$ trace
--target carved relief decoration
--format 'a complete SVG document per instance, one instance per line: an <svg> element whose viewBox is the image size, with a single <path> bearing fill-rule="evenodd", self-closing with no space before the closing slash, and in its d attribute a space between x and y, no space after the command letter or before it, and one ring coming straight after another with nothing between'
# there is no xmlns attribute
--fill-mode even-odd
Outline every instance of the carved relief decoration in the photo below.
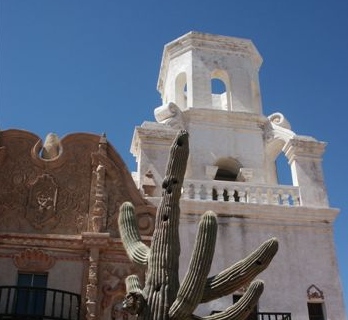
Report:
<svg viewBox="0 0 348 320"><path fill-rule="evenodd" d="M316 285L312 284L307 290L307 294L308 300L324 300L324 296L323 291L320 290Z"/></svg>
<svg viewBox="0 0 348 320"><path fill-rule="evenodd" d="M37 177L35 181L30 185L29 198L27 207L26 218L35 229L41 229L45 226L50 225L50 230L59 223L60 216L57 212L56 204L57 205L58 188L52 176L45 174L38 177Z"/></svg>
<svg viewBox="0 0 348 320"><path fill-rule="evenodd" d="M105 190L105 167L99 164L95 172L96 178L95 202L92 206L91 212L92 232L103 232L103 222L105 218L107 210L106 205L106 200L107 196Z"/></svg>
<svg viewBox="0 0 348 320"><path fill-rule="evenodd" d="M141 235L150 235L153 230L155 211L155 207L143 199L121 157L107 141L105 136L83 133L70 134L57 141L59 145L59 151L54 157L42 158L43 145L41 139L34 134L20 130L6 130L0 132L0 156L1 160L0 173L0 231L43 234L79 234L86 231L99 232L110 232L112 237L118 237L117 216L120 205L125 201L131 201L135 206L141 228ZM92 226L93 216L96 223Z"/></svg>
<svg viewBox="0 0 348 320"><path fill-rule="evenodd" d="M34 249L27 249L13 256L13 261L15 265L19 270L26 271L32 271L41 272L46 271L53 267L55 263L55 258L41 250L33 248Z"/></svg>
<svg viewBox="0 0 348 320"><path fill-rule="evenodd" d="M137 270L136 267L130 264L114 263L107 263L103 265L102 272L103 285L102 286L102 292L101 309L105 312L110 312L111 317L116 320L121 319L128 319L126 314L122 309L122 304L126 291L125 282L125 278L130 274L137 273L141 279L143 275L140 270Z"/></svg>
<svg viewBox="0 0 348 320"><path fill-rule="evenodd" d="M181 110L175 103L171 102L167 104L159 107L154 110L154 115L157 122L165 124L170 126L175 129L184 129L185 125L184 124L183 115Z"/></svg>
<svg viewBox="0 0 348 320"><path fill-rule="evenodd" d="M128 201L132 202L135 207L135 213L140 223L139 227L141 235L151 235L154 228L154 224L156 208L144 199L135 184L131 175L122 159L118 155L111 145L108 145L108 158L99 152L92 155L93 160L92 162L95 167L98 168L105 168L105 176L97 173L96 169L94 175L94 181L91 188L96 190L91 193L90 204L92 209L98 202L106 203L107 210L105 217L105 231L110 233L112 237L119 237L117 222L119 209L123 202ZM94 215L92 210L90 215Z"/></svg>

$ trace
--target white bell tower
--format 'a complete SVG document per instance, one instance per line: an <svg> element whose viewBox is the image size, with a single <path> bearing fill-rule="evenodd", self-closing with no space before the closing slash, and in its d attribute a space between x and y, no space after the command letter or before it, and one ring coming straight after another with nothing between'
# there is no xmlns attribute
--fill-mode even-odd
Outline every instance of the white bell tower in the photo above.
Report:
<svg viewBox="0 0 348 320"><path fill-rule="evenodd" d="M218 214L219 231L212 271L217 273L252 251L262 242L273 236L279 239L280 249L268 269L260 277L265 281L265 291L260 299L257 312L261 314L282 314L277 317L263 319L287 319L308 320L310 309L323 313L322 319L346 319L333 241L333 224L339 210L329 206L322 166L322 159L326 144L312 137L299 135L292 131L289 123L280 112L265 117L262 110L259 80L258 74L262 59L256 48L250 40L194 32L190 32L166 45L164 49L158 83L158 88L164 104L153 111L157 122L145 122L135 129L131 149L138 163L137 171L133 175L135 182L146 198L156 205L161 194L165 168L170 146L179 128L189 131L190 151L180 204L181 212L181 258L188 265L198 219L207 210L213 210ZM281 154L287 159L292 178L291 185L282 185L278 180L276 160ZM203 307L202 314L208 314L214 310L224 310L235 297L224 297L219 301Z"/></svg>

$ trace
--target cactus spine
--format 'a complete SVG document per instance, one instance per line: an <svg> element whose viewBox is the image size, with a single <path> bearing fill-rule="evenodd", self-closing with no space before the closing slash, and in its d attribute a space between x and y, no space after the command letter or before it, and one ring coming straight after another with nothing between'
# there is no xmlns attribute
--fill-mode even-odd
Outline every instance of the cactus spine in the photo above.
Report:
<svg viewBox="0 0 348 320"><path fill-rule="evenodd" d="M243 286L248 285L252 279L269 265L278 248L278 241L274 238L267 241L247 257L229 268L212 277L208 277L213 257L217 232L217 221L215 212L207 211L201 218L192 256L187 273L180 286L178 274L180 249L179 234L179 226L180 210L179 203L189 151L188 132L181 130L172 144L164 180L161 200L157 210L155 227L150 248L141 242L141 238L134 217L134 208L132 204L127 202L120 207L119 226L122 241L129 257L133 262L147 267L145 287L141 288L138 276L132 275L126 279L127 294L123 306L132 314L138 314L138 319L149 320L182 320L197 319L220 320L242 320L247 317L258 300L263 290L263 282L259 280L252 282L243 296L238 302L222 312L201 318L193 315L194 310L201 303L210 301L231 293Z"/></svg>

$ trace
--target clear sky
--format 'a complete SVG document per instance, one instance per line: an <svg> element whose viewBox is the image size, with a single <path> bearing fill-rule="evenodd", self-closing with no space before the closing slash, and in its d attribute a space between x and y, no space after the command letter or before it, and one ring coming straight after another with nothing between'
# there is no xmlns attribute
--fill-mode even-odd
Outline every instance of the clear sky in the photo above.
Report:
<svg viewBox="0 0 348 320"><path fill-rule="evenodd" d="M197 31L252 39L264 60L260 73L261 90L264 115L281 111L292 125L292 130L301 135L309 135L328 143L323 162L325 180L331 206L342 210L335 224L335 239L347 310L348 304L348 176L347 172L348 154L348 0L238 0L177 0L173 1L61 0L0 0L0 129L19 128L34 132L44 139L47 133L54 132L61 136L74 132L106 133L109 140L123 157L131 171L136 170L135 161L129 150L134 128L145 120L154 121L153 110L162 103L156 87L163 47L167 43L190 31Z"/></svg>

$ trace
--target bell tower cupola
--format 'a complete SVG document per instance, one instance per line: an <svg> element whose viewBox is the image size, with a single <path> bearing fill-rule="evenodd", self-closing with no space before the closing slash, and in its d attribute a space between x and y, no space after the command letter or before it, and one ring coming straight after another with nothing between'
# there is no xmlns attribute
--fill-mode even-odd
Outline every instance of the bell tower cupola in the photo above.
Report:
<svg viewBox="0 0 348 320"><path fill-rule="evenodd" d="M258 73L262 62L262 58L253 44L250 40L195 32L190 32L167 44L164 49L158 83L157 88L160 93L164 104L173 102L183 111L193 108L222 110L236 112L244 112L256 114L262 114L262 109L260 95L259 77Z"/></svg>
<svg viewBox="0 0 348 320"><path fill-rule="evenodd" d="M206 210L213 210L218 216L218 236L215 255L222 257L213 261L212 270L218 274L231 264L231 250L241 258L263 239L273 236L278 237L280 245L277 256L272 263L272 272L262 274L267 287L252 317L259 318L266 314L273 319L308 319L310 308L314 309L326 319L345 319L338 271L336 267L333 237L333 224L339 210L330 207L322 165L326 142L317 140L313 137L297 134L292 128L290 123L282 113L263 114L259 81L259 70L263 60L251 40L194 32L190 32L165 45L159 74L158 89L163 100L161 105L154 108L155 122L145 121L134 129L131 151L137 160L137 171L133 173L133 179L148 201L157 207L169 180L165 170L171 146L180 129L188 132L190 149L181 191L180 206L180 236L184 244L181 253L182 262L189 263L195 241L194 236L198 222ZM231 296L220 298L218 304L208 302L201 306L199 316L213 314L215 310L223 310L232 303ZM241 288L233 294L233 302L245 292ZM169 176L171 183L176 184L175 178Z"/></svg>

